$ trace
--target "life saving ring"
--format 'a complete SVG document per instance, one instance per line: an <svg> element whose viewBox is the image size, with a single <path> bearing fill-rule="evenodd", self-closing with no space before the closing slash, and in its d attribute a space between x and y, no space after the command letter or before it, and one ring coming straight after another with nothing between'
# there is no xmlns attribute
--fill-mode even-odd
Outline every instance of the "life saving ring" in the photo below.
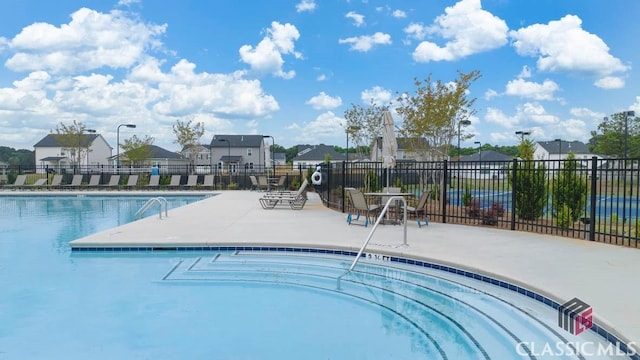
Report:
<svg viewBox="0 0 640 360"><path fill-rule="evenodd" d="M313 173L311 177L312 183L314 185L321 185L322 181L322 176L321 172L317 171Z"/></svg>

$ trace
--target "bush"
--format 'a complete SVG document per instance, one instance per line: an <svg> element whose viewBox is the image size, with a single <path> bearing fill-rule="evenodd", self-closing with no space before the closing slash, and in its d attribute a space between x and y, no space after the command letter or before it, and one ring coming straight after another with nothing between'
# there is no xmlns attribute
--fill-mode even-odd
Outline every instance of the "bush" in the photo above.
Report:
<svg viewBox="0 0 640 360"><path fill-rule="evenodd" d="M571 209L568 205L564 204L560 210L556 213L557 226L565 229L569 227L573 222L572 210Z"/></svg>
<svg viewBox="0 0 640 360"><path fill-rule="evenodd" d="M569 208L571 215L571 222L577 221L584 210L586 204L587 186L587 182L586 177L581 177L576 171L577 166L574 154L569 152L568 161L565 161L565 167L561 170L557 180L557 184L553 189L553 212L556 217L560 218L560 213L564 211L565 205Z"/></svg>
<svg viewBox="0 0 640 360"><path fill-rule="evenodd" d="M546 177L546 168L543 163L536 167L533 158L533 154L534 146L532 141L526 139L519 145L519 150L523 161L517 162L516 167L510 174L511 182L515 173L515 186L514 197L516 213L520 219L527 220L535 220L542 216L548 201L548 191Z"/></svg>
<svg viewBox="0 0 640 360"><path fill-rule="evenodd" d="M464 192L461 197L462 205L465 206L469 206L471 202L472 198L472 194L470 188L467 186L465 186Z"/></svg>
<svg viewBox="0 0 640 360"><path fill-rule="evenodd" d="M480 206L480 202L476 199L472 198L470 201L468 206L466 210L467 214L470 218L480 218L482 210L481 210Z"/></svg>

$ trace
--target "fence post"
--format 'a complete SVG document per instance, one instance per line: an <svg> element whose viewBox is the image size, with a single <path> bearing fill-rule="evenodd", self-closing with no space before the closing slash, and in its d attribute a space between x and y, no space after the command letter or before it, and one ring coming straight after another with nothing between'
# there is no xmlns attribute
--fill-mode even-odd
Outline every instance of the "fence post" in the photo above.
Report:
<svg viewBox="0 0 640 360"><path fill-rule="evenodd" d="M341 203L342 203L341 207L342 213L345 213L345 200L344 202L345 196L345 190L347 179L347 172L346 174L347 166L347 161L343 162L343 178L342 189L341 196L342 194Z"/></svg>
<svg viewBox="0 0 640 360"><path fill-rule="evenodd" d="M589 229L589 240L594 242L595 238L596 202L596 195L597 173L597 156L593 156L591 166L591 184L590 207L590 211L589 220L590 224Z"/></svg>
<svg viewBox="0 0 640 360"><path fill-rule="evenodd" d="M518 161L515 157L512 161L512 173L511 196L511 203L512 201L511 210L511 230L516 230L516 202L515 195L517 190L516 188L517 180L516 182L517 174L517 167Z"/></svg>
<svg viewBox="0 0 640 360"><path fill-rule="evenodd" d="M446 223L447 207L447 195L446 197L447 191L446 192L447 186L447 179L448 165L448 161L445 159L443 162L443 167L442 188L440 189L442 193L441 195L442 203L442 223Z"/></svg>

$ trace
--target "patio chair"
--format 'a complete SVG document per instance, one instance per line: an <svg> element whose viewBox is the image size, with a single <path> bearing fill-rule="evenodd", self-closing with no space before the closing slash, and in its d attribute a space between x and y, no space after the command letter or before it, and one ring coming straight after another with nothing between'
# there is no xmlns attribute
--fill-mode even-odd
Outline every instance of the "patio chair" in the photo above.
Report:
<svg viewBox="0 0 640 360"><path fill-rule="evenodd" d="M415 207L407 205L406 209L407 211L407 216L412 215L416 216L416 220L419 228L422 226L421 221L421 217L424 225L428 225L428 219L426 215L425 207L429 196L429 192L425 191L421 195L420 199Z"/></svg>
<svg viewBox="0 0 640 360"><path fill-rule="evenodd" d="M213 189L214 187L214 175L210 174L204 176L203 184L203 188L208 189Z"/></svg>
<svg viewBox="0 0 640 360"><path fill-rule="evenodd" d="M93 187L93 188L101 186L100 185L101 175L99 174L92 174L91 176L88 184L87 187Z"/></svg>
<svg viewBox="0 0 640 360"><path fill-rule="evenodd" d="M75 174L77 175L73 175L73 177L71 183L63 185L63 187L80 187L82 183L83 177L83 175L81 175Z"/></svg>
<svg viewBox="0 0 640 360"><path fill-rule="evenodd" d="M160 175L150 175L149 182L146 186L148 188L158 188L159 186L160 179Z"/></svg>
<svg viewBox="0 0 640 360"><path fill-rule="evenodd" d="M57 188L61 187L63 176L64 175L59 174L55 174L57 175L54 175L51 182L48 186L49 189L53 188Z"/></svg>
<svg viewBox="0 0 640 360"><path fill-rule="evenodd" d="M185 186L186 189L192 189L196 188L197 185L198 175L188 175L187 182Z"/></svg>
<svg viewBox="0 0 640 360"><path fill-rule="evenodd" d="M176 189L180 187L180 184L182 176L180 175L172 175L171 177L170 184L167 186L170 188Z"/></svg>
<svg viewBox="0 0 640 360"><path fill-rule="evenodd" d="M373 217L377 216L381 209L380 205L374 204L368 204L366 199L364 195L360 190L353 188L344 188L347 192L350 202L351 208L358 216L353 220L353 215L350 210L347 216L347 221L349 225L355 220L359 220L360 215L364 213L365 219L364 225L366 228Z"/></svg>
<svg viewBox="0 0 640 360"><path fill-rule="evenodd" d="M139 176L138 174L133 174L129 175L126 185L124 185L125 188L132 189L136 187L138 182Z"/></svg>
<svg viewBox="0 0 640 360"><path fill-rule="evenodd" d="M284 185L286 180L286 176L283 175L279 177L277 182L275 182L271 183L271 189L274 190L279 190L283 191L285 190Z"/></svg>
<svg viewBox="0 0 640 360"><path fill-rule="evenodd" d="M105 186L107 188L118 188L119 186L120 179L121 175L117 174L112 174L109 181Z"/></svg>
<svg viewBox="0 0 640 360"><path fill-rule="evenodd" d="M266 191L269 187L269 185L268 180L266 176L258 176L257 181L258 179L258 188L260 191L264 190Z"/></svg>
<svg viewBox="0 0 640 360"><path fill-rule="evenodd" d="M279 205L289 205L290 208L296 210L301 210L304 206L307 200L307 196L305 191L308 184L308 182L306 178L301 185L298 191L294 192L290 191L282 192L269 192L263 195L259 200L260 203L263 209L272 209Z"/></svg>
<svg viewBox="0 0 640 360"><path fill-rule="evenodd" d="M21 187L25 185L27 175L25 174L21 174L23 175L17 175L17 176L13 184L10 184L6 186L8 187Z"/></svg>
<svg viewBox="0 0 640 360"><path fill-rule="evenodd" d="M253 191L259 191L260 187L257 179L256 176L252 175L249 176L252 185L250 190Z"/></svg>
<svg viewBox="0 0 640 360"><path fill-rule="evenodd" d="M47 178L39 178L41 179L37 179L33 184L23 186L26 188L40 188L46 186Z"/></svg>

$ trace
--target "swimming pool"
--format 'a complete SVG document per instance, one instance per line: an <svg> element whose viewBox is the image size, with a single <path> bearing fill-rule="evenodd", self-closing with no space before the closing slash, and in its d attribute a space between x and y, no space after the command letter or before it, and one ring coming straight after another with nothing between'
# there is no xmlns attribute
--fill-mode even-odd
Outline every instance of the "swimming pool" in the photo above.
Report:
<svg viewBox="0 0 640 360"><path fill-rule="evenodd" d="M518 353L517 343L569 342L579 340L555 327L556 313L552 309L502 288L445 272L374 258L362 262L338 284L336 280L351 263L354 255L326 250L222 249L215 251L155 252L151 253L69 252L68 241L129 221L140 204L125 206L127 199L72 199L65 205L60 197L47 201L30 199L7 206L0 197L0 224L4 230L0 238L0 316L0 359L77 358L105 359L120 358L188 359L207 358L237 359L260 358L286 359L384 358L405 359L428 358L529 358Z"/></svg>

